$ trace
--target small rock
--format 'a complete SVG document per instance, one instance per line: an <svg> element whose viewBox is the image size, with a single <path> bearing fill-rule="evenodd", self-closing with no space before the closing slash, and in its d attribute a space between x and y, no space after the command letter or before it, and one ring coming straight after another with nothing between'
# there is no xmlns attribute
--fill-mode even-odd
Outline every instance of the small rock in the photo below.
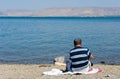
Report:
<svg viewBox="0 0 120 79"><path fill-rule="evenodd" d="M64 63L65 61L65 57L63 56L59 56L61 57L56 57L54 60L54 62Z"/></svg>
<svg viewBox="0 0 120 79"><path fill-rule="evenodd" d="M104 77L110 77L110 75L108 74Z"/></svg>
<svg viewBox="0 0 120 79"><path fill-rule="evenodd" d="M54 64L57 65L62 66L66 66L65 61L65 60L64 56L59 56L61 57L56 57L54 60Z"/></svg>
<svg viewBox="0 0 120 79"><path fill-rule="evenodd" d="M101 61L100 63L102 64L106 64L105 61Z"/></svg>

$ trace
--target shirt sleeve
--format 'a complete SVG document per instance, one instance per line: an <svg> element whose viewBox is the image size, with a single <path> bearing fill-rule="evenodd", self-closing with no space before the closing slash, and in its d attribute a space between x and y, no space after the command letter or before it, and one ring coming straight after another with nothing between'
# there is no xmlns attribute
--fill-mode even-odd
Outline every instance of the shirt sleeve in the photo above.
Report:
<svg viewBox="0 0 120 79"><path fill-rule="evenodd" d="M88 48L87 56L88 54L88 60L90 58L91 54L90 50Z"/></svg>

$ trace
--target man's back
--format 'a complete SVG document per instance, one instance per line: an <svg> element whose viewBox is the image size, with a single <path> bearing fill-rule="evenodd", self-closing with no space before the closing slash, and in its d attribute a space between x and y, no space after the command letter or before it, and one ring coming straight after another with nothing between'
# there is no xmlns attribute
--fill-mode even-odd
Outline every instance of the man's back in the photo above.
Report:
<svg viewBox="0 0 120 79"><path fill-rule="evenodd" d="M78 47L73 48L70 52L70 59L72 63L71 64L72 71L79 71L83 69L88 67L89 65L89 58L91 54L89 50L89 49L78 46Z"/></svg>

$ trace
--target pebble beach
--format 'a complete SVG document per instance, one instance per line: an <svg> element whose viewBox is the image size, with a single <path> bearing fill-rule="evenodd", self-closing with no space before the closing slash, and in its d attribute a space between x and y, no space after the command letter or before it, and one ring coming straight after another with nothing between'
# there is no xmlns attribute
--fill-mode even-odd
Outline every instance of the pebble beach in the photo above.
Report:
<svg viewBox="0 0 120 79"><path fill-rule="evenodd" d="M120 79L120 65L110 65L100 64L96 64L92 67L95 68L101 68L103 71L99 73L86 75L85 74L79 75L66 75L52 76L48 76L41 74L46 71L50 71L51 69L55 68L63 70L65 70L65 66L58 66L51 64L0 64L0 79L89 79L87 78L92 79Z"/></svg>

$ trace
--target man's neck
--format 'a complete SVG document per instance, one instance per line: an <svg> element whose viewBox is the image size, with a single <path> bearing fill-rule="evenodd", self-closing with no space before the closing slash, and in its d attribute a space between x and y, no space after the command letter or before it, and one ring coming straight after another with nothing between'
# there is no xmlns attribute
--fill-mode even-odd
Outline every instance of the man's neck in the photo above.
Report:
<svg viewBox="0 0 120 79"><path fill-rule="evenodd" d="M81 47L83 45L75 45L75 47Z"/></svg>

